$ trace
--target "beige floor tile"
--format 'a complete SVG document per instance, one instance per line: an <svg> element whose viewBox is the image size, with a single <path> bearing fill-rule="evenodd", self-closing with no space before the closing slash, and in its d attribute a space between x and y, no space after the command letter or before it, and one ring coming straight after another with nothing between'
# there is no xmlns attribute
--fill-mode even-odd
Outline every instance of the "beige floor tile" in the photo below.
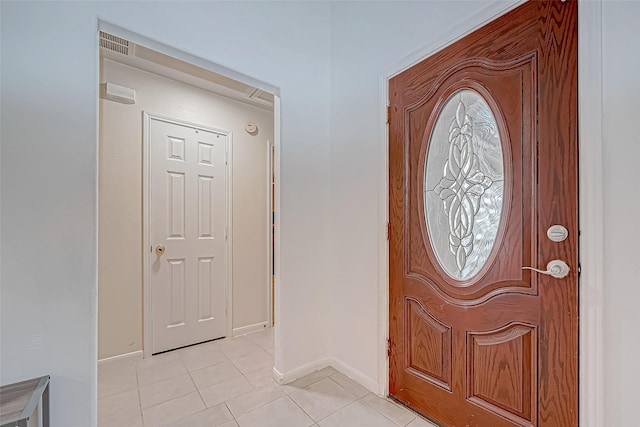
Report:
<svg viewBox="0 0 640 427"><path fill-rule="evenodd" d="M232 363L244 374L252 372L262 368L272 368L274 363L274 357L263 350L259 350L248 355L234 359L232 359Z"/></svg>
<svg viewBox="0 0 640 427"><path fill-rule="evenodd" d="M114 427L141 425L142 418L139 398L137 389L136 389L98 400L98 423L100 427Z"/></svg>
<svg viewBox="0 0 640 427"><path fill-rule="evenodd" d="M364 397L371 392L364 387L342 374L340 372L329 377L336 382L348 391L353 394L358 398Z"/></svg>
<svg viewBox="0 0 640 427"><path fill-rule="evenodd" d="M398 425L405 426L410 422L416 418L413 412L408 409L394 403L387 399L384 399L371 393L364 397L361 401L366 404L372 407L385 416L393 421Z"/></svg>
<svg viewBox="0 0 640 427"><path fill-rule="evenodd" d="M140 364L137 366L138 380L139 386L142 387L164 380L181 375L187 374L187 371L182 362L179 356L177 358L166 360L162 363L158 362L150 362L144 365Z"/></svg>
<svg viewBox="0 0 640 427"><path fill-rule="evenodd" d="M230 362L225 362L220 364L193 371L190 373L197 388L201 390L226 381L242 375L238 369Z"/></svg>
<svg viewBox="0 0 640 427"><path fill-rule="evenodd" d="M276 381L273 378L273 367L265 367L249 373L245 375L248 381L255 387L260 388L273 385L277 385Z"/></svg>
<svg viewBox="0 0 640 427"><path fill-rule="evenodd" d="M220 349L212 346L198 346L194 347L190 347L188 350L181 352L182 361L188 371L192 371L219 364L230 361L229 360Z"/></svg>
<svg viewBox="0 0 640 427"><path fill-rule="evenodd" d="M243 376L239 376L207 388L201 389L200 392L206 406L211 407L251 391L255 388Z"/></svg>
<svg viewBox="0 0 640 427"><path fill-rule="evenodd" d="M206 343L138 361L120 361L99 366L99 396L98 407L99 427L143 427L152 427L164 425L175 427L357 427L436 427L405 408L371 393L367 389L330 367L312 373L285 386L278 386L272 377L273 355L273 330L269 329L245 336Z"/></svg>
<svg viewBox="0 0 640 427"><path fill-rule="evenodd" d="M129 421L125 424L124 424L120 422L114 423L109 423L98 420L98 427L122 427L126 425L128 427L145 427L143 421L142 417L139 418L135 420Z"/></svg>
<svg viewBox="0 0 640 427"><path fill-rule="evenodd" d="M178 360L180 360L179 350L154 355L153 356L140 360L135 363L135 366L138 370L166 364L166 363Z"/></svg>
<svg viewBox="0 0 640 427"><path fill-rule="evenodd" d="M256 344L245 336L241 336L233 338L221 342L219 347L223 352L229 359L234 360L239 358L256 352L263 349Z"/></svg>
<svg viewBox="0 0 640 427"><path fill-rule="evenodd" d="M110 374L100 374L98 381L98 399L102 399L111 396L127 391L137 389L138 385L137 375L132 366L130 370L122 371L117 371L120 373Z"/></svg>
<svg viewBox="0 0 640 427"><path fill-rule="evenodd" d="M314 423L300 408L287 397L283 397L260 407L236 419L240 427L308 427L313 425Z"/></svg>
<svg viewBox="0 0 640 427"><path fill-rule="evenodd" d="M143 409L143 416L145 427L168 426L181 419L201 411L205 409L205 405L200 397L199 393L195 392L151 407Z"/></svg>
<svg viewBox="0 0 640 427"><path fill-rule="evenodd" d="M274 328L267 328L265 330L248 334L247 337L248 338L259 346L264 349L271 348L274 346Z"/></svg>
<svg viewBox="0 0 640 427"><path fill-rule="evenodd" d="M197 391L191 377L187 374L182 374L182 375L165 380L160 381L140 388L140 396L141 406L144 408L150 407L176 398L193 392Z"/></svg>
<svg viewBox="0 0 640 427"><path fill-rule="evenodd" d="M353 402L358 398L346 390L330 378L325 378L304 388L297 389L289 393L289 397L309 415L314 421L318 421L322 419Z"/></svg>
<svg viewBox="0 0 640 427"><path fill-rule="evenodd" d="M294 389L306 387L314 383L323 379L331 376L338 373L333 367L326 367L322 369L309 374L288 384L284 386L284 390L287 394Z"/></svg>
<svg viewBox="0 0 640 427"><path fill-rule="evenodd" d="M396 424L369 406L360 401L356 401L350 405L338 411L322 420L318 423L320 427L398 427Z"/></svg>
<svg viewBox="0 0 640 427"><path fill-rule="evenodd" d="M98 374L99 378L103 377L119 375L131 373L136 373L135 364L143 359L135 357L137 358L128 358L112 360L101 362L98 363Z"/></svg>
<svg viewBox="0 0 640 427"><path fill-rule="evenodd" d="M416 417L412 422L407 425L407 427L437 427L436 425L432 423L425 420L418 416L416 416Z"/></svg>
<svg viewBox="0 0 640 427"><path fill-rule="evenodd" d="M285 396L283 392L277 386L268 387L254 390L227 401L226 404L229 409L235 418L237 418L261 406Z"/></svg>
<svg viewBox="0 0 640 427"><path fill-rule="evenodd" d="M233 417L225 404L220 404L182 419L174 422L170 425L173 427L201 427L224 426L230 425L237 426L233 420ZM229 421L233 421L234 424L228 424Z"/></svg>

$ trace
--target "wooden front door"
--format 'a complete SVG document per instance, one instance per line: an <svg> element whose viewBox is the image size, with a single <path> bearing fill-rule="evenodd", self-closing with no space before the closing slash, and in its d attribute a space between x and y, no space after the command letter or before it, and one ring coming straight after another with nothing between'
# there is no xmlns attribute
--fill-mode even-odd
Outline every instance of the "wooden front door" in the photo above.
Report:
<svg viewBox="0 0 640 427"><path fill-rule="evenodd" d="M444 425L490 427L515 426L576 427L578 416L578 320L577 125L577 5L575 1L531 1L490 23L390 80L390 395ZM548 263L552 271L535 272L523 266L547 270Z"/></svg>

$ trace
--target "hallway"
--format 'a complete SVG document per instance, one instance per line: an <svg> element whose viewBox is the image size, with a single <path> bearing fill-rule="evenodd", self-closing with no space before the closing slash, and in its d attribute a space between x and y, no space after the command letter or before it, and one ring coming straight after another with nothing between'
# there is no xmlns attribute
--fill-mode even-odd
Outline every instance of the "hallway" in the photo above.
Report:
<svg viewBox="0 0 640 427"><path fill-rule="evenodd" d="M104 362L99 367L99 399L98 403L99 427L205 426L242 427L306 427L311 426L334 427L434 427L410 411L375 395L330 367L315 372L288 385L280 386L272 379L273 354L273 328L247 335L214 341L165 353L145 360Z"/></svg>

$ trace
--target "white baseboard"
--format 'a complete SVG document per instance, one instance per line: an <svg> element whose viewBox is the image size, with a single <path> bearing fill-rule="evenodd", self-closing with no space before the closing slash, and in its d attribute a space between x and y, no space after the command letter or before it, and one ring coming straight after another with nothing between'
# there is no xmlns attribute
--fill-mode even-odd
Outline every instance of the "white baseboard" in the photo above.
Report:
<svg viewBox="0 0 640 427"><path fill-rule="evenodd" d="M273 367L272 372L272 377L277 384L281 385L285 384L284 379L284 375L278 371L275 367Z"/></svg>
<svg viewBox="0 0 640 427"><path fill-rule="evenodd" d="M303 377L309 374L326 367L331 365L330 358L323 358L306 364L285 373L280 373L274 366L273 371L273 377L275 381L279 384L287 384L295 380Z"/></svg>
<svg viewBox="0 0 640 427"><path fill-rule="evenodd" d="M136 360L143 360L143 353L142 349L137 351L128 353L97 360L99 365L101 364L130 359L132 362Z"/></svg>
<svg viewBox="0 0 640 427"><path fill-rule="evenodd" d="M260 331L269 328L269 322L263 322L236 328L232 329L232 336L234 337L247 334L254 332Z"/></svg>
<svg viewBox="0 0 640 427"><path fill-rule="evenodd" d="M281 373L275 368L273 368L273 379L279 384L286 384L326 367L331 366L339 372L356 382L375 394L379 394L379 386L376 381L358 370L340 360L333 357L327 357L309 363L285 373Z"/></svg>
<svg viewBox="0 0 640 427"><path fill-rule="evenodd" d="M379 394L379 386L378 382L349 365L342 361L338 359L331 357L329 360L330 365L335 369L344 375L348 377L357 383L361 385L373 393L377 395Z"/></svg>

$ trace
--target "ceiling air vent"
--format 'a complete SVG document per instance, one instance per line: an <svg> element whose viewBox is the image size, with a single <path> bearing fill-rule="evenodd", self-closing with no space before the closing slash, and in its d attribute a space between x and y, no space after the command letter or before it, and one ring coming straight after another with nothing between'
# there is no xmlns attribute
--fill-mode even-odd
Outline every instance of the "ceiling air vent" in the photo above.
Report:
<svg viewBox="0 0 640 427"><path fill-rule="evenodd" d="M133 44L129 41L106 32L101 31L99 32L100 40L99 38L100 47L126 56L132 56L132 50Z"/></svg>
<svg viewBox="0 0 640 427"><path fill-rule="evenodd" d="M245 95L245 98L260 104L271 106L273 105L273 95L267 92L265 92L256 88L251 90L248 94Z"/></svg>

